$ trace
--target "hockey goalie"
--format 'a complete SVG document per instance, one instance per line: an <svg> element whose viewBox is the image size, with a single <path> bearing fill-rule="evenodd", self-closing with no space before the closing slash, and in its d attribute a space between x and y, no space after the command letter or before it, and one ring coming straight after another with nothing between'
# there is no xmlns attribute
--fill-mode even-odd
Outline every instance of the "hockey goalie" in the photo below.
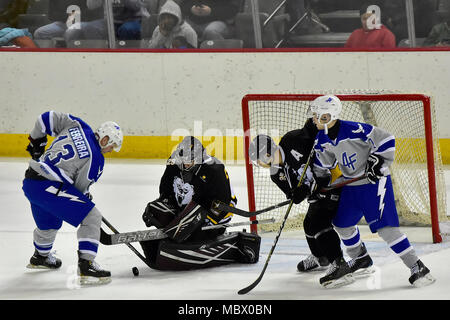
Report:
<svg viewBox="0 0 450 320"><path fill-rule="evenodd" d="M207 154L206 150L200 141L192 136L187 136L181 142L168 160L165 171L161 179L159 189L160 194L159 198L148 203L142 217L147 227L155 227L163 230L168 237L164 239L144 241L140 242L147 260L152 268L160 270L186 270L213 267L237 262L242 263L255 263L259 260L260 237L254 234L245 232L237 232L225 233L226 229L219 225L227 223L232 219L232 213L215 210L212 205L214 201L220 201L235 207L237 200L232 189L224 164L214 157ZM205 230L201 227L213 225L220 227Z"/></svg>

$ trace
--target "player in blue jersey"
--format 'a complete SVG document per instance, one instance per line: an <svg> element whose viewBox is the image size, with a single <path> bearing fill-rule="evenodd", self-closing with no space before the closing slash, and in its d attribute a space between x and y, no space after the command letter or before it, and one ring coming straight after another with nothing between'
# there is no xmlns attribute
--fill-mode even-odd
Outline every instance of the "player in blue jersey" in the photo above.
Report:
<svg viewBox="0 0 450 320"><path fill-rule="evenodd" d="M99 179L103 171L104 161L104 153L120 150L123 140L123 134L121 128L115 123L111 121L104 123L94 132L89 125L79 118L68 114L52 111L43 113L39 116L29 136L30 142L26 150L32 155L23 183L23 190L25 195L30 202L32 214L36 225L33 235L35 251L27 268L59 269L62 264L61 260L55 257L51 251L57 233L64 221L75 227L79 227L77 232L78 244L78 270L81 284L102 283L110 283L110 272L102 269L94 260L97 254L100 236L100 230L102 215L96 207L89 192L89 187ZM55 137L51 145L45 150L48 135Z"/></svg>
<svg viewBox="0 0 450 320"><path fill-rule="evenodd" d="M329 170L338 165L344 177L348 179L366 175L367 179L356 182L343 187L337 213L333 220L333 224L345 247L348 254L352 259L349 263L352 271L356 272L365 268L371 264L366 249L361 241L359 231L356 225L363 216L367 222L372 233L377 233L399 257L412 272L408 282L417 287L427 285L435 281L429 270L418 257L405 234L399 229L399 222L389 168L394 160L395 146L395 137L388 132L378 127L363 123L339 120L342 104L336 96L328 95L316 98L310 106L314 121L319 131L315 148L314 171L320 178L329 175ZM331 269L329 277L333 278L334 274Z"/></svg>

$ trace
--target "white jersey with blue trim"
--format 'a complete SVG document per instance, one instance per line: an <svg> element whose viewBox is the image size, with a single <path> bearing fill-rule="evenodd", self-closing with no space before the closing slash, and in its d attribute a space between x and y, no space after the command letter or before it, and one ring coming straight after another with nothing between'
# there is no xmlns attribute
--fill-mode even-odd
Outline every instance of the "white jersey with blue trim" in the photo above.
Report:
<svg viewBox="0 0 450 320"><path fill-rule="evenodd" d="M104 161L104 157L99 144L92 129L81 119L68 114L52 111L43 113L39 116L33 129L30 134L31 138L35 139L50 135L55 137L55 139L38 161L30 160L30 167L41 175L50 180L70 183L83 193L87 192L90 185L98 180L103 171Z"/></svg>
<svg viewBox="0 0 450 320"><path fill-rule="evenodd" d="M364 175L368 158L372 154L376 154L383 158L384 162L382 166L382 171L385 175L389 175L389 166L394 162L395 146L395 137L384 129L364 123L339 120L339 130L336 139L333 140L322 130L318 132L315 148L314 171L319 176L324 176L329 175L329 170L335 168L338 163L344 178L354 178ZM369 183L367 181L363 180L352 185Z"/></svg>

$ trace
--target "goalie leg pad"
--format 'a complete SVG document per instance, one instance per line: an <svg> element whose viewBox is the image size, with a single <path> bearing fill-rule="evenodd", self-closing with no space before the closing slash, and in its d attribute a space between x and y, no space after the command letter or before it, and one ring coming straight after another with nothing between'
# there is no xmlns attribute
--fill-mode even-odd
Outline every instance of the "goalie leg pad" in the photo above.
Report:
<svg viewBox="0 0 450 320"><path fill-rule="evenodd" d="M176 242L180 243L186 241L191 235L193 233L204 224L208 211L193 201L191 201L180 214L167 225L164 230L168 237Z"/></svg>
<svg viewBox="0 0 450 320"><path fill-rule="evenodd" d="M144 254L150 265L154 270L177 271L199 269L221 266L232 263L257 263L259 255L260 236L243 232L234 232L228 234L222 235L212 240L197 242L184 243L180 244L168 239L141 242Z"/></svg>

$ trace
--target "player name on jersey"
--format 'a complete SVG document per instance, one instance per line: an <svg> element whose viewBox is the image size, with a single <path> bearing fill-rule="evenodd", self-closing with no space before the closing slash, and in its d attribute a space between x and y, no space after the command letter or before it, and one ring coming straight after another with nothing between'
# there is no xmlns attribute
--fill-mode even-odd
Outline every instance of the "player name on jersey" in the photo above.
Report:
<svg viewBox="0 0 450 320"><path fill-rule="evenodd" d="M76 148L79 158L82 159L88 157L90 154L88 149L86 140L85 140L83 135L80 130L79 127L73 127L68 130L71 137Z"/></svg>

